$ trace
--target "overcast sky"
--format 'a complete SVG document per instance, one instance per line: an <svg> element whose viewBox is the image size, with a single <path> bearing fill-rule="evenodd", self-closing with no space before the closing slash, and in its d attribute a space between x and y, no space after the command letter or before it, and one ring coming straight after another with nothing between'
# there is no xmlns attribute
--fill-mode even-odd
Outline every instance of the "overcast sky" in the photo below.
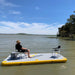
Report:
<svg viewBox="0 0 75 75"><path fill-rule="evenodd" d="M72 13L73 15L73 11L75 11L75 0L0 0L0 33L21 33L36 34L41 34L56 35L58 31L58 28L65 24L67 21L67 20Z"/></svg>

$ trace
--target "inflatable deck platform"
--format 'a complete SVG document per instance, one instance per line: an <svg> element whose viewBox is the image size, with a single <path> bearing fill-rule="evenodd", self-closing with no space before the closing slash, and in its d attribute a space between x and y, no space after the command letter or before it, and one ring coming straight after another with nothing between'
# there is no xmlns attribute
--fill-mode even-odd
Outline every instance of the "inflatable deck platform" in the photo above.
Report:
<svg viewBox="0 0 75 75"><path fill-rule="evenodd" d="M66 58L60 54L56 53L52 54L54 53L34 53L30 54L31 58L28 58L25 54L21 53L23 54L14 52L12 53L3 61L2 62L1 64L4 66L15 65L26 65L35 64L39 64L52 63L63 63L67 61L67 58Z"/></svg>

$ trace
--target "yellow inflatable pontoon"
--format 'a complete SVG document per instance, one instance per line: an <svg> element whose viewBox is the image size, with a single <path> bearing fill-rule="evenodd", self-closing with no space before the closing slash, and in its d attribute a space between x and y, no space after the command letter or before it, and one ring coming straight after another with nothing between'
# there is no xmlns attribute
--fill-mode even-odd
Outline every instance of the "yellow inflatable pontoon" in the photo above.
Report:
<svg viewBox="0 0 75 75"><path fill-rule="evenodd" d="M29 58L24 54L19 53L15 52L14 52L12 53L3 61L2 62L1 64L4 66L15 65L26 65L35 64L39 64L52 63L63 63L67 61L67 58L66 58L60 54L54 53L55 54L51 53L35 53L29 54L33 57Z"/></svg>

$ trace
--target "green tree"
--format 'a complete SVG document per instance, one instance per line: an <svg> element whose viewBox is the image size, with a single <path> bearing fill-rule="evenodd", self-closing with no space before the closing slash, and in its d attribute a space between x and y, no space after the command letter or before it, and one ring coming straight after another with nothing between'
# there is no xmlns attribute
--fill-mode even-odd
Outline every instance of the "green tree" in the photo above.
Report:
<svg viewBox="0 0 75 75"><path fill-rule="evenodd" d="M67 19L67 23L60 28L59 29L59 34L58 35L62 37L68 37L74 34L75 34L75 15L71 15L69 19Z"/></svg>

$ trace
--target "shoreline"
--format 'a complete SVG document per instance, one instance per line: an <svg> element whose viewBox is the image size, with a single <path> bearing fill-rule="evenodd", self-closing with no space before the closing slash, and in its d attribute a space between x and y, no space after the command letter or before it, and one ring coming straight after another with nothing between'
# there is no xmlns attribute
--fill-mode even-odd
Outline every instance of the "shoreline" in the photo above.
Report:
<svg viewBox="0 0 75 75"><path fill-rule="evenodd" d="M57 35L53 35L41 34L32 34L20 33L16 33L10 34L12 33L8 34L10 33L0 33L0 35L33 35L44 36L55 36Z"/></svg>

